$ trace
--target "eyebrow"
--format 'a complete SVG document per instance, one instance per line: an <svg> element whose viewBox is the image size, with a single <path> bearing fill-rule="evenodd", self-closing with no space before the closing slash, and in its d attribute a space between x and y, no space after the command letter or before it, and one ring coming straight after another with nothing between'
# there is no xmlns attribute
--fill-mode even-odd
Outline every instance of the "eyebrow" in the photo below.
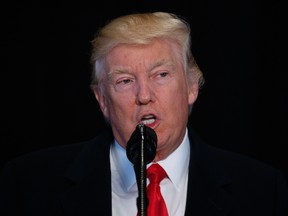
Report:
<svg viewBox="0 0 288 216"><path fill-rule="evenodd" d="M160 60L151 64L151 65L148 69L148 71L151 71L156 68L164 65L165 67L165 65L171 67L175 68L175 64L171 61L166 59L161 59L163 60ZM108 71L107 75L109 80L111 79L114 74L131 74L130 70L124 67L120 66L115 69Z"/></svg>
<svg viewBox="0 0 288 216"><path fill-rule="evenodd" d="M128 69L120 67L119 68L112 70L108 71L107 76L108 76L108 80L112 80L111 79L114 74L131 74Z"/></svg>
<svg viewBox="0 0 288 216"><path fill-rule="evenodd" d="M175 67L175 65L171 60L163 59L161 60L156 62L152 64L150 68L149 67L149 71L150 71L160 66L166 65L170 67Z"/></svg>

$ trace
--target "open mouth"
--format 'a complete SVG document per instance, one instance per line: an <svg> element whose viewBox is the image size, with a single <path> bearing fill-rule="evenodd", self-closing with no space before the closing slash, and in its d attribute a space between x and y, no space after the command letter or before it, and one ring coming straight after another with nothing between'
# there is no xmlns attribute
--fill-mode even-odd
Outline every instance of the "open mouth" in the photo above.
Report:
<svg viewBox="0 0 288 216"><path fill-rule="evenodd" d="M150 114L151 115L146 115L142 117L141 122L142 123L146 125L148 125L152 124L156 121L156 117L154 115Z"/></svg>

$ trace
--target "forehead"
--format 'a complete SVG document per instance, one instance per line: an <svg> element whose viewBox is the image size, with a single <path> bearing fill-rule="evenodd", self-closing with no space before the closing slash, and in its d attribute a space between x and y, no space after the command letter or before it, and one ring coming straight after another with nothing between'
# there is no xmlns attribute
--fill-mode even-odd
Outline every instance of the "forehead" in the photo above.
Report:
<svg viewBox="0 0 288 216"><path fill-rule="evenodd" d="M109 65L125 64L123 66L126 64L133 65L142 64L146 62L150 62L149 63L157 61L157 62L162 61L160 62L169 61L175 61L179 55L179 50L178 46L174 43L170 41L164 40L154 40L152 43L143 45L121 44L115 47L110 51L106 57L106 62Z"/></svg>

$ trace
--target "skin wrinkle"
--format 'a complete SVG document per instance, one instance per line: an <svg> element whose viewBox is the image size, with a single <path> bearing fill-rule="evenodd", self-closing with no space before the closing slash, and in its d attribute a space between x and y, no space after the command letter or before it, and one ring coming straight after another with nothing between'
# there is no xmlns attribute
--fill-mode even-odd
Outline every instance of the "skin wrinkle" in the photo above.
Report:
<svg viewBox="0 0 288 216"><path fill-rule="evenodd" d="M198 93L198 84L192 82L188 84L190 78L186 79L186 74L183 67L179 47L178 45L164 40L154 40L151 44L145 45L127 45L122 44L115 47L109 52L105 58L105 66L101 67L109 70L109 80L107 72L104 81L104 90L102 93L96 89L94 91L96 97L99 102L101 110L112 126L112 130L116 140L124 148L125 148L131 134L144 115L153 114L156 118L156 122L152 127L157 134L158 140L157 154L154 161L165 159L170 154L179 146L185 134L185 129L187 124L188 108L188 104L193 104L197 97ZM126 81L117 83L121 79ZM176 129L174 125L179 125Z"/></svg>
<svg viewBox="0 0 288 216"><path fill-rule="evenodd" d="M133 73L132 68L130 69L129 67L127 68L120 66L116 66L116 68L109 72L108 75L108 79L115 88L116 88L117 83L118 79L132 79L132 80L140 82L141 80L142 79L136 80L137 78ZM152 64L154 65L150 66L146 66L150 68L146 71L146 75L147 74L149 79L153 79L155 75L155 72L152 71L155 70L159 67L159 70L161 70L161 66L163 67L167 66L167 68L172 68L169 70L171 73L175 73L175 67L172 62L169 62L163 59L158 62ZM162 71L164 72L168 69L166 69ZM138 66L141 67L143 66Z"/></svg>

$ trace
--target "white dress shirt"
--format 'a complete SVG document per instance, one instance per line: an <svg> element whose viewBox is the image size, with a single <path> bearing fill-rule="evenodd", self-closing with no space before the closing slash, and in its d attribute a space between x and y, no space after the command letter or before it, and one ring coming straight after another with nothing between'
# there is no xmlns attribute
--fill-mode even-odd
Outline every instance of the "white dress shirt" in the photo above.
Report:
<svg viewBox="0 0 288 216"><path fill-rule="evenodd" d="M190 145L186 128L186 134L180 146L170 155L164 160L158 162L165 170L169 177L163 180L160 184L162 196L163 196L167 206L168 212L170 216L184 216L185 211L187 191L188 175L188 169L190 153ZM138 196L137 184L133 164L128 159L126 155L126 150L115 141L114 142L111 147L110 153L112 185L112 216L136 216L137 210L136 200ZM147 184L149 184L149 180L147 178ZM151 166L151 163L146 166Z"/></svg>

